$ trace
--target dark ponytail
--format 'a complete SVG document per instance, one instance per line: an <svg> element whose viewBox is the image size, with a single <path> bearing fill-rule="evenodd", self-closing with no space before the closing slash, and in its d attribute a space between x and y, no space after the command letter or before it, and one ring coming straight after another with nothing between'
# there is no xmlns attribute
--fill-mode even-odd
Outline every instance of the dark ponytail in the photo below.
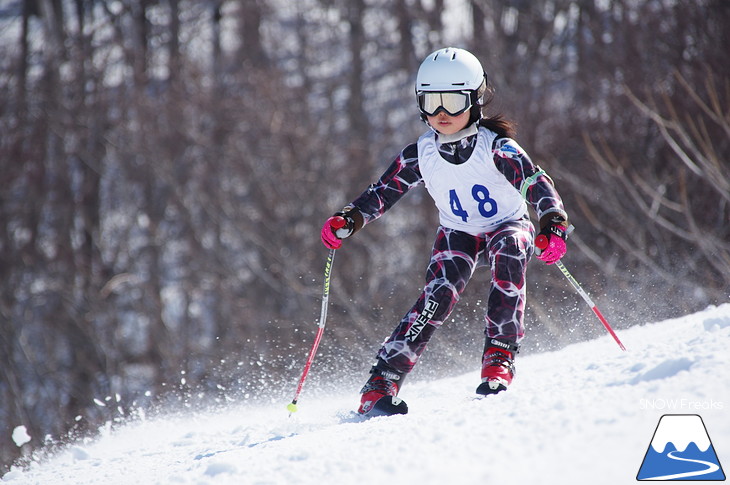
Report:
<svg viewBox="0 0 730 485"><path fill-rule="evenodd" d="M515 138L516 132L514 123L506 119L501 114L497 114L493 116L485 118L483 118L479 121L479 125L488 129L496 133L500 137Z"/></svg>
<svg viewBox="0 0 730 485"><path fill-rule="evenodd" d="M479 121L479 125L488 129L496 133L500 137L516 138L516 127L515 123L504 118L502 114L497 114L490 116L486 116L486 107L490 104L494 97L494 90L491 85L487 85L482 96L482 102L478 104L479 108L482 113L482 117Z"/></svg>

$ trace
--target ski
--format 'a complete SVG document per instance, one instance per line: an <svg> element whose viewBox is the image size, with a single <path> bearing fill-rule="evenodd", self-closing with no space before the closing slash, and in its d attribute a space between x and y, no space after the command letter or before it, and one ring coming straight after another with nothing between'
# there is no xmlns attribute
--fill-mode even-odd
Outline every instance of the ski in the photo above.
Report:
<svg viewBox="0 0 730 485"><path fill-rule="evenodd" d="M501 392L506 390L507 386L500 380L495 380L484 381L478 386L476 390L476 394L482 397Z"/></svg>
<svg viewBox="0 0 730 485"><path fill-rule="evenodd" d="M385 416L390 416L400 414L408 414L408 405L401 399L394 396L384 396L377 401L364 413L358 413L362 416L367 418Z"/></svg>

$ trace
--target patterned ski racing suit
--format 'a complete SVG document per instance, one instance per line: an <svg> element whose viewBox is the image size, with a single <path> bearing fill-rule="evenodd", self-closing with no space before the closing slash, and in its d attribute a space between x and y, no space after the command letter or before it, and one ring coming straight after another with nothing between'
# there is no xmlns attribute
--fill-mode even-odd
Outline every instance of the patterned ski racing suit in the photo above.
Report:
<svg viewBox="0 0 730 485"><path fill-rule="evenodd" d="M524 336L523 318L526 298L525 276L528 262L532 255L535 230L527 215L525 201L532 207L539 219L548 214L556 213L565 216L562 202L551 181L513 139L503 138L484 128L480 128L479 133L452 143L437 144L432 133L424 134L418 142L405 147L378 181L350 204L362 214L364 224L370 223L381 216L412 188L424 183L439 209L441 224L438 229L426 275L426 283L420 296L379 350L378 357L395 370L404 374L411 371L435 331L449 316L477 267L488 266L492 275L487 302L485 333L488 339L497 338L517 344Z"/></svg>

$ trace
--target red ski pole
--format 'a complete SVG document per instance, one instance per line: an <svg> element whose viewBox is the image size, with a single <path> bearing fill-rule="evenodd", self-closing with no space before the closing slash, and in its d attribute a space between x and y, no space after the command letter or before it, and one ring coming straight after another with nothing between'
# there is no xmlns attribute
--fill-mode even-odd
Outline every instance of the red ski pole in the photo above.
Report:
<svg viewBox="0 0 730 485"><path fill-rule="evenodd" d="M318 324L318 330L312 347L310 351L301 376L293 399L286 407L290 414L297 411L297 402L307 376L315 356L323 334L326 322L332 266L336 249L330 249L325 266L323 294L320 318ZM332 225L342 224L336 228L344 227L346 221L340 218L333 221Z"/></svg>
<svg viewBox="0 0 730 485"><path fill-rule="evenodd" d="M621 350L626 351L625 347L608 322L599 310L588 294L585 292L577 281L562 263L559 259L555 264L575 289L589 306L608 332L613 338L621 349ZM535 245L538 249L543 250L548 247L548 238L544 235L539 235L535 240Z"/></svg>

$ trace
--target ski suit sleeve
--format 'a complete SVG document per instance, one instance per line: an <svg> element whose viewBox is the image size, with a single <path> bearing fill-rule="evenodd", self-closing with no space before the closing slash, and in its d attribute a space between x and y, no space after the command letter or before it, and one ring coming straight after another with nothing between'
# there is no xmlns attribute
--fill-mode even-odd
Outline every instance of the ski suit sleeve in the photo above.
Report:
<svg viewBox="0 0 730 485"><path fill-rule="evenodd" d="M493 152L495 165L498 169L517 190L521 192L526 201L534 210L542 228L555 217L562 218L567 228L568 215L564 209L562 200L549 176L538 166L533 163L527 153L513 140L509 138L499 138L494 143Z"/></svg>
<svg viewBox="0 0 730 485"><path fill-rule="evenodd" d="M362 215L362 226L377 219L381 216L412 188L416 186L422 182L422 177L418 165L418 152L416 143L407 146L396 158L375 184L371 185L347 207L355 209Z"/></svg>

